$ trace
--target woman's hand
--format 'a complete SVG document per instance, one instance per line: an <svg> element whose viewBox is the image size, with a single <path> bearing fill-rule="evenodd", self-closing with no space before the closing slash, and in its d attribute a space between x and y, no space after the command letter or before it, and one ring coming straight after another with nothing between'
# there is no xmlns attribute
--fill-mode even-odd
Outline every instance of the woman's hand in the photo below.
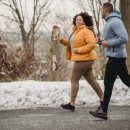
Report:
<svg viewBox="0 0 130 130"><path fill-rule="evenodd" d="M58 42L61 43L63 43L63 38L60 38Z"/></svg>
<svg viewBox="0 0 130 130"><path fill-rule="evenodd" d="M65 38L59 38L59 41L58 42L63 45L66 46L70 45L69 44L69 40Z"/></svg>

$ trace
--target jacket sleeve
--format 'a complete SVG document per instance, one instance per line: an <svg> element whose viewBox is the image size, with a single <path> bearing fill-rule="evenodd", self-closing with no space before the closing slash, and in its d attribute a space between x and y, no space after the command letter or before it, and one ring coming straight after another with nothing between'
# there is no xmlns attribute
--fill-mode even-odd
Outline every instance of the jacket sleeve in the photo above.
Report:
<svg viewBox="0 0 130 130"><path fill-rule="evenodd" d="M110 40L108 40L108 46L110 47L117 46L122 44L126 44L128 41L128 35L123 23L120 19L116 19L114 23L115 24L112 24L111 28L114 34L113 35L115 34L115 38Z"/></svg>
<svg viewBox="0 0 130 130"><path fill-rule="evenodd" d="M78 52L81 54L88 53L94 49L95 49L96 45L96 40L92 31L89 31L85 32L84 40L85 44L83 47L78 48Z"/></svg>
<svg viewBox="0 0 130 130"><path fill-rule="evenodd" d="M64 38L61 38L60 41L61 44L65 46L69 46L69 40Z"/></svg>

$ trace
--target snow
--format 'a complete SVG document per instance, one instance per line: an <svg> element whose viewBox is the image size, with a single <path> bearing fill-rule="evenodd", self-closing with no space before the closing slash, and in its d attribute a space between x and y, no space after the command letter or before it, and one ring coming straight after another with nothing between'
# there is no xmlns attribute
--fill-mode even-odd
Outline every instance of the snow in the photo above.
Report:
<svg viewBox="0 0 130 130"><path fill-rule="evenodd" d="M42 82L30 80L26 81L18 81L6 83L0 83L0 110L13 109L29 108L44 107L58 107L63 103L68 103L70 95L70 83L69 81L65 82ZM82 107L87 106L89 107L99 105L99 100L93 89L91 87L86 81L82 80L81 82L80 80L80 87L77 98L76 103L76 105ZM130 89L126 86L118 79L115 83L111 100L110 104L115 105L121 105L119 106L126 105L130 105ZM100 83L102 90L104 87L103 82L102 80L98 80L98 82Z"/></svg>

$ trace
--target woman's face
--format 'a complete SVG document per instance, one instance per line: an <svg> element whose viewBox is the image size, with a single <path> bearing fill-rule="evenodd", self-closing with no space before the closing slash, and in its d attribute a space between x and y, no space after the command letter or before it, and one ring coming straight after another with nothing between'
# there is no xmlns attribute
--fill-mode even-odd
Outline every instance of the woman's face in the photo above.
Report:
<svg viewBox="0 0 130 130"><path fill-rule="evenodd" d="M77 16L76 21L77 22L75 22L77 27L81 25L84 25L84 22L82 16Z"/></svg>

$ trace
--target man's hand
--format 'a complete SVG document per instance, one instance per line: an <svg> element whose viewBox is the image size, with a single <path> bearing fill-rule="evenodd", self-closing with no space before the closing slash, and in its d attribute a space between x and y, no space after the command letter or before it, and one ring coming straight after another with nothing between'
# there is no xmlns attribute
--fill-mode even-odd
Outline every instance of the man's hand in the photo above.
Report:
<svg viewBox="0 0 130 130"><path fill-rule="evenodd" d="M77 48L73 48L73 53L78 54L79 54L78 49Z"/></svg>
<svg viewBox="0 0 130 130"><path fill-rule="evenodd" d="M96 37L95 39L97 44L98 43L99 43L100 38Z"/></svg>
<svg viewBox="0 0 130 130"><path fill-rule="evenodd" d="M107 47L108 47L108 42L106 41L102 41L101 44L102 46Z"/></svg>
<svg viewBox="0 0 130 130"><path fill-rule="evenodd" d="M102 40L100 38L96 37L96 39L95 39L97 44L101 45Z"/></svg>

